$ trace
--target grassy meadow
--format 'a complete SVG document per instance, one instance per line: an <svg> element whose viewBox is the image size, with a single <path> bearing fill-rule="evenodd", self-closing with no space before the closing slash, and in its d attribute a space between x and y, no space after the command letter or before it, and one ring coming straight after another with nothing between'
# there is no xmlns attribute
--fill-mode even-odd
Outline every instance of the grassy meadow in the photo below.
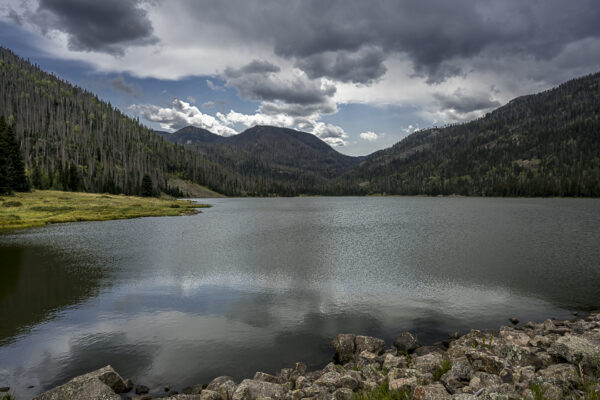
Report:
<svg viewBox="0 0 600 400"><path fill-rule="evenodd" d="M51 191L36 191L21 193L16 193L12 195L0 196L0 232L5 232L9 230L43 226L50 223L56 223L82 221L98 221L156 216L170 216L187 215L196 213L198 208L211 207L208 205L198 204L190 201L160 198L73 192Z"/></svg>

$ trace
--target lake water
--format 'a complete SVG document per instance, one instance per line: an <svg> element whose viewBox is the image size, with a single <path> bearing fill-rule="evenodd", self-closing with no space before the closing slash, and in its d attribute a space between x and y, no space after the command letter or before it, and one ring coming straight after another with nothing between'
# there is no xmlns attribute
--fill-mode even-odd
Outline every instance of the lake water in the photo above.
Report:
<svg viewBox="0 0 600 400"><path fill-rule="evenodd" d="M332 357L331 339L341 331L372 335L391 340L405 330L417 333L422 342L432 343L446 338L448 333L476 328L496 328L514 316L522 321L569 317L572 311L596 310L600 304L600 199L511 199L387 197L373 198L209 199L213 207L193 216L54 225L0 236L0 386L8 385L23 400L77 375L110 364L123 376L158 389L166 383L177 389L225 374L241 379L259 370L271 373L302 360L312 369L325 365Z"/></svg>

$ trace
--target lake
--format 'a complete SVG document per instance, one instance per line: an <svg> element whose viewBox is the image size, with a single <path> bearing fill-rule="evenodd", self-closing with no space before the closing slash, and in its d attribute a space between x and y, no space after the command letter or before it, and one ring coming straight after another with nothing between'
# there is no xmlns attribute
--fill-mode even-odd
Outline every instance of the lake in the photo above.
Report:
<svg viewBox="0 0 600 400"><path fill-rule="evenodd" d="M446 339L449 332L500 327L512 316L522 321L569 317L573 311L585 312L600 306L600 199L526 199L405 197L217 199L201 200L214 206L194 216L64 224L0 235L0 386L9 385L20 400L26 399L78 375L111 364L122 376L158 389L166 383L179 390L186 385L206 383L218 375L230 375L239 380L259 370L271 373L302 360L312 369L325 365L333 357L331 339L340 332L374 335L390 342L403 331L413 331L424 344Z"/></svg>

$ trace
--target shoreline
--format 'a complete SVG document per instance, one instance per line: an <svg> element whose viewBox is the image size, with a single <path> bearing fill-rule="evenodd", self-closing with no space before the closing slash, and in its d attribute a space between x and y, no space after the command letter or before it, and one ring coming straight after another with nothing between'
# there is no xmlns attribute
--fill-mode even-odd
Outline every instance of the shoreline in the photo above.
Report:
<svg viewBox="0 0 600 400"><path fill-rule="evenodd" d="M404 332L388 347L382 339L352 334L340 334L332 340L334 359L321 370L307 371L306 364L299 362L290 368L284 368L276 375L256 371L253 378L236 382L228 376L220 376L207 383L184 388L160 387L149 388L124 379L109 366L75 378L64 384L39 395L34 400L78 399L139 400L162 398L173 400L280 400L325 399L346 400L407 399L425 400L430 399L466 400L471 399L560 399L569 398L598 399L600 395L600 313L591 313L586 316L572 319L522 323L512 320L513 326L502 326L496 331L473 330L461 336L454 334L440 345L422 346L410 332Z"/></svg>
<svg viewBox="0 0 600 400"><path fill-rule="evenodd" d="M12 195L0 196L0 234L11 232L18 230L45 226L49 224L86 221L102 221L148 217L192 215L201 212L199 208L207 208L211 205L197 203L190 200L103 194L96 193L35 190L31 192L19 192Z"/></svg>

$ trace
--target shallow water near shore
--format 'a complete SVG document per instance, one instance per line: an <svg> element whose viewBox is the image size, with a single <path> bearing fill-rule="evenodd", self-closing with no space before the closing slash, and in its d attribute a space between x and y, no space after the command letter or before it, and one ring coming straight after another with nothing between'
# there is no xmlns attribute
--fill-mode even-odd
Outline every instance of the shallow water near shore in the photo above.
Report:
<svg viewBox="0 0 600 400"><path fill-rule="evenodd" d="M572 311L596 310L600 305L600 199L515 199L387 197L373 198L211 199L201 201L214 205L200 215L54 225L0 236L0 386L9 385L19 398L28 398L75 376L110 364L123 376L155 388L167 384L175 388L206 382L219 375L228 374L239 380L259 370L272 372L302 360L311 368L321 367L332 358L331 338L343 331L382 337L389 343L405 329L416 333L422 342L431 343L444 339L449 332L500 327L513 315L522 321L569 317Z"/></svg>

